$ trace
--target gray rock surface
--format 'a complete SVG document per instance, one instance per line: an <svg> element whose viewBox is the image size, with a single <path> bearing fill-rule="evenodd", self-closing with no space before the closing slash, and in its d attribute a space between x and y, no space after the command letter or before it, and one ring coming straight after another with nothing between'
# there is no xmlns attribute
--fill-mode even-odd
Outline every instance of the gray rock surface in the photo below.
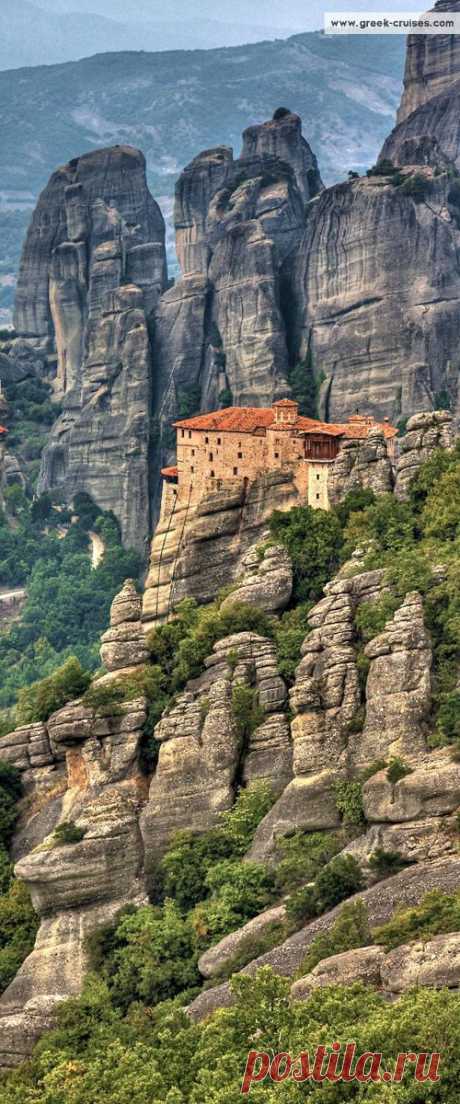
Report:
<svg viewBox="0 0 460 1104"><path fill-rule="evenodd" d="M110 627L101 638L101 662L106 668L108 672L119 671L147 663L149 659L149 654L141 621L141 612L142 600L136 589L132 580L127 580L122 589L116 596L112 604L110 618Z"/></svg>
<svg viewBox="0 0 460 1104"><path fill-rule="evenodd" d="M446 411L432 411L418 414L409 419L405 433L400 442L400 453L396 470L395 493L398 498L403 499L407 498L411 482L416 475L421 465L426 462L437 448L450 449L454 446L456 435L451 414Z"/></svg>
<svg viewBox="0 0 460 1104"><path fill-rule="evenodd" d="M431 704L431 679L432 651L430 637L425 627L422 599L417 592L409 593L384 630L365 647L365 654L371 661L366 686L366 716L363 733L351 733L348 745L349 762L355 770L361 769L374 760L401 757L412 765L426 750L426 737L428 733Z"/></svg>
<svg viewBox="0 0 460 1104"><path fill-rule="evenodd" d="M232 806L239 773L248 782L267 779L278 793L292 776L292 752L289 729L285 714L287 697L284 682L277 673L274 646L271 641L253 633L240 633L218 641L207 661L205 674L190 683L155 728L155 737L160 743L158 766L151 782L148 802L142 813L141 820L147 874L153 878L156 865L173 833L182 827L201 833L215 824L220 813ZM245 749L232 707L232 692L239 683L254 688L264 719L251 735Z"/></svg>
<svg viewBox="0 0 460 1104"><path fill-rule="evenodd" d="M458 887L460 875L460 857L456 855L436 862L418 864L403 871L397 875L366 890L350 900L361 899L367 904L370 926L376 927L390 919L397 907L417 904L431 889L438 889L444 892L454 892ZM279 946L256 959L243 969L243 973L253 975L261 965L270 965L275 972L283 976L292 977L300 967L308 949L317 934L330 929L342 910L342 904L310 923ZM193 1019L202 1020L218 1008L232 1005L232 995L229 987L226 983L201 994L189 1006L188 1011Z"/></svg>
<svg viewBox="0 0 460 1104"><path fill-rule="evenodd" d="M306 1000L316 988L334 985L346 986L358 981L371 986L379 986L381 981L381 967L385 959L385 953L383 947L372 945L367 947L359 948L340 953L322 960L311 972L298 980L292 985L290 993L293 1000Z"/></svg>
<svg viewBox="0 0 460 1104"><path fill-rule="evenodd" d="M124 541L144 554L149 529L150 509L149 465L152 376L150 341L147 318L166 285L164 225L160 210L147 189L144 157L140 152L126 145L85 154L56 171L39 199L24 246L16 300L15 325L20 336L48 356L47 371L57 398L63 401L64 411L54 426L42 462L39 490L59 490L68 502L77 491L87 491L102 508L112 509L120 520ZM54 351L57 357L53 379Z"/></svg>
<svg viewBox="0 0 460 1104"><path fill-rule="evenodd" d="M332 506L340 502L351 491L357 488L371 489L376 495L392 491L394 482L393 465L388 452L387 444L383 431L378 426L370 430L367 439L351 439L343 441L338 454L331 468L328 480L328 493L329 501Z"/></svg>
<svg viewBox="0 0 460 1104"><path fill-rule="evenodd" d="M220 607L224 609L236 602L241 602L259 609L269 614L280 613L287 607L292 594L293 574L291 559L286 549L280 545L270 545L265 547L263 542L254 546L242 557L240 571L242 577Z"/></svg>
<svg viewBox="0 0 460 1104"><path fill-rule="evenodd" d="M341 953L321 961L309 974L295 982L291 988L291 997L294 1001L307 999L316 988L334 985L348 985L358 981L377 988L393 998L408 990L421 986L456 989L460 987L460 933L439 934L431 939L402 945L387 953L382 946L374 945Z"/></svg>
<svg viewBox="0 0 460 1104"><path fill-rule="evenodd" d="M296 302L305 304L300 327L295 316L292 320L291 350L299 363L313 363L322 374L321 414L330 421L344 421L356 407L396 423L402 417L439 405L438 395L443 394L455 406L458 378L456 355L458 306L460 283L457 255L460 233L455 211L448 200L452 183L447 173L435 176L432 167L421 168L427 180L427 199L412 196L391 176L369 176L331 187L310 203L304 239L297 252L293 280ZM411 176L419 169L406 167L404 173ZM400 241L406 244L401 254Z"/></svg>
<svg viewBox="0 0 460 1104"><path fill-rule="evenodd" d="M286 917L286 906L282 904L270 908L249 921L241 928L225 937L202 954L198 962L198 969L205 979L215 976L240 950L247 940L257 939L275 924L282 924Z"/></svg>
<svg viewBox="0 0 460 1104"><path fill-rule="evenodd" d="M253 546L263 542L271 513L276 509L286 510L299 503L299 495L289 472L272 471L259 478L246 488L241 480L227 480L221 490L205 494L197 506L188 507L185 502L173 511L169 510L160 518L152 542L150 564L144 590L142 620L147 627L163 621L185 597L194 597L200 604L214 600L222 588L240 581L243 570L243 558ZM287 593L287 564L282 569L284 593ZM282 577L277 571L272 577L276 590ZM259 599L261 592L258 585L252 596Z"/></svg>

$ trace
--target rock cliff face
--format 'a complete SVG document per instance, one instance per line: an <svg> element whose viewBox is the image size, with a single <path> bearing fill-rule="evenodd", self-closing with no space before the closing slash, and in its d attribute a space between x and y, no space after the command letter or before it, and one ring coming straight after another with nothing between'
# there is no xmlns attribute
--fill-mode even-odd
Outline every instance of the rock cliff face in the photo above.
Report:
<svg viewBox="0 0 460 1104"><path fill-rule="evenodd" d="M182 395L194 389L195 400L202 409L216 409L223 394L236 405L267 405L288 392L287 378L290 359L288 315L296 310L291 275L294 257L302 238L306 204L322 187L316 160L302 134L300 117L286 111L267 123L249 128L244 134L242 156L236 160L228 146L203 151L183 171L176 186L175 215L177 253L183 275L172 290L162 297L155 313L154 360L159 381L159 412L163 428L177 413Z"/></svg>
<svg viewBox="0 0 460 1104"><path fill-rule="evenodd" d="M410 484L420 467L429 457L435 449L440 448L451 449L455 442L455 434L451 415L444 411L435 412L416 415L408 421L406 434L401 438L400 453L396 471L395 494L403 500L407 495Z"/></svg>
<svg viewBox="0 0 460 1104"><path fill-rule="evenodd" d="M424 104L449 90L454 82L460 79L460 51L457 35L409 35L408 39L404 80L404 91L397 117L398 125ZM460 8L458 0L439 0L431 10L435 12L457 12Z"/></svg>
<svg viewBox="0 0 460 1104"><path fill-rule="evenodd" d="M297 254L295 283L298 299L305 302L304 316L295 341L296 355L302 363L308 357L323 375L321 391L321 412L328 420L343 421L356 406L396 422L401 417L439 405L443 396L455 405L458 375L456 353L460 272L458 264L459 231L454 210L449 206L450 180L446 174L435 178L431 169L425 168L429 197L414 197L390 176L370 176L326 190L309 207L304 241ZM406 243L402 255L399 242Z"/></svg>
<svg viewBox="0 0 460 1104"><path fill-rule="evenodd" d="M77 701L52 716L46 725L33 725L1 739L0 754L20 770L26 783L26 803L21 816L18 840L22 854L16 871L30 889L34 906L42 921L34 949L3 996L0 1005L0 1065L15 1066L31 1049L38 1035L52 1022L55 1003L80 991L87 964L84 938L99 926L111 920L123 905L133 902L141 905L146 899L142 876L143 852L137 817L143 787L138 765L138 747L146 713L143 699L122 706L113 717L100 717ZM71 821L81 830L81 842L59 844L53 833L58 823Z"/></svg>
<svg viewBox="0 0 460 1104"><path fill-rule="evenodd" d="M142 619L146 627L162 621L175 609L183 598L192 597L201 603L212 601L221 589L232 583L239 583L238 590L242 599L247 600L251 593L259 599L264 592L262 606L280 609L289 584L285 560L269 558L254 571L254 548L267 534L266 525L274 509L286 510L300 502L298 492L288 472L277 471L268 473L254 482L247 490L240 480L227 481L223 490L204 494L198 505L188 509L186 503L174 509L170 504L161 517L153 538L149 570L144 591ZM249 562L244 559L246 552L250 558Z"/></svg>
<svg viewBox="0 0 460 1104"><path fill-rule="evenodd" d="M177 828L187 828L199 832L214 825L218 816L233 804L237 784L249 784L256 780L268 780L279 793L292 775L292 750L287 711L286 687L277 672L274 645L269 640L251 633L239 633L219 641L207 661L205 674L190 684L156 728L155 737L161 744L157 769L150 787L148 802L142 815L141 826L145 849L147 878L152 879L157 861ZM233 712L232 693L236 685L252 686L264 717L251 736L247 748L243 744Z"/></svg>
<svg viewBox="0 0 460 1104"><path fill-rule="evenodd" d="M40 197L24 247L17 293L15 324L22 338L48 355L45 365L57 398L63 402L63 413L54 426L43 459L39 490L58 490L68 502L79 489L88 492L101 507L114 510L120 521L125 542L144 553L150 522L149 464L152 408L152 365L147 317L166 284L163 218L146 185L144 155L129 147L116 147L85 155L58 170Z"/></svg>

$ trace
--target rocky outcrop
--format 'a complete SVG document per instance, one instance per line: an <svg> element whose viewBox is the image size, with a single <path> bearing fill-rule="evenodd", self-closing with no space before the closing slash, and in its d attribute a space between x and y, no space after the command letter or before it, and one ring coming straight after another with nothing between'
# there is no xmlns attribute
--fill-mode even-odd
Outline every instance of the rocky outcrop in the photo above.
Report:
<svg viewBox="0 0 460 1104"><path fill-rule="evenodd" d="M149 329L147 319L166 284L164 226L161 214L146 186L144 155L132 148L121 146L94 152L76 159L56 172L40 197L24 247L17 293L15 323L21 338L43 352L56 397L63 402L63 413L53 427L43 459L39 485L39 491L57 490L68 503L77 491L87 491L101 508L112 510L120 521L124 541L145 555L145 543L149 534L151 501L149 475L152 392L152 369Z"/></svg>
<svg viewBox="0 0 460 1104"><path fill-rule="evenodd" d="M370 762L398 756L413 763L426 749L426 738L431 707L431 675L432 655L431 642L424 623L422 598L416 592L409 594L381 633L366 646L365 653L371 662L366 685L366 716L363 733L351 733L348 745L349 762L355 770L365 767Z"/></svg>
<svg viewBox="0 0 460 1104"><path fill-rule="evenodd" d="M244 131L243 140L242 160L259 156L276 157L290 165L294 172L297 185L305 203L319 193L323 187L316 158L302 134L300 117L281 107L275 114L272 120L263 124L250 126Z"/></svg>
<svg viewBox="0 0 460 1104"><path fill-rule="evenodd" d="M452 416L448 411L433 411L415 415L408 421L405 434L402 438L400 444L400 454L396 470L395 493L399 499L407 498L412 479L414 478L422 464L426 462L434 451L439 448L451 449L455 442L455 435Z"/></svg>
<svg viewBox="0 0 460 1104"><path fill-rule="evenodd" d="M404 90L396 121L401 123L420 107L444 93L449 91L454 83L460 79L460 50L456 34L438 34L436 35L409 35L407 42L406 64L404 78ZM460 10L459 0L438 0L431 10L437 12L455 12Z"/></svg>
<svg viewBox="0 0 460 1104"><path fill-rule="evenodd" d="M115 598L112 604L110 616L110 627L103 635L101 639L101 660L108 672L120 671L144 664L149 661L149 654L141 621L141 612L142 600L136 589L132 580L127 580L122 589Z"/></svg>
<svg viewBox="0 0 460 1104"><path fill-rule="evenodd" d="M380 771L365 783L363 790L363 802L366 819L371 823L389 823L402 825L406 822L420 819L442 817L454 813L460 803L460 765L451 759L450 749L444 748L423 757L418 766L395 784L388 780L385 771Z"/></svg>
<svg viewBox="0 0 460 1104"><path fill-rule="evenodd" d="M395 997L415 987L448 988L456 989L460 987L460 933L440 934L427 941L420 941L400 946L386 954L383 947L375 945L348 951L323 960L307 975L295 982L291 988L291 999L296 1000L308 999L314 989L332 985L350 985L357 981L379 988L387 996Z"/></svg>
<svg viewBox="0 0 460 1104"><path fill-rule="evenodd" d="M355 646L354 612L360 603L378 597L381 592L382 571L360 573L350 578L337 578L326 586L324 598L314 607L308 618L312 629L301 648L302 658L297 670L295 683L290 693L290 703L294 716L291 723L294 777L256 831L249 857L261 861L272 857L277 837L301 828L310 831L332 829L341 825L335 799L334 783L347 777L350 769L350 729L361 699Z"/></svg>
<svg viewBox="0 0 460 1104"><path fill-rule="evenodd" d="M155 729L155 737L160 743L158 765L150 786L148 802L142 814L141 823L145 849L147 873L152 877L158 860L175 830L183 828L199 833L213 826L220 813L232 806L237 784L242 781L247 784L257 780L268 780L278 793L292 776L292 753L286 709L286 687L277 672L274 646L272 642L253 633L239 633L219 641L206 661L206 673L190 683ZM252 687L263 718L251 734L246 746L234 707L234 691L240 684Z"/></svg>
<svg viewBox="0 0 460 1104"><path fill-rule="evenodd" d="M146 902L143 877L143 850L138 821L143 786L138 764L139 745L146 716L145 702L141 699L118 707L113 715L100 716L80 702L70 703L43 724L30 725L2 739L0 755L18 767L27 786L20 813L20 830L15 842L17 876L28 885L41 924L34 949L0 1000L0 1066L15 1066L29 1053L38 1036L53 1023L55 1005L67 997L79 994L88 965L85 938L100 925L110 922L124 905ZM82 839L62 844L53 833L58 823L69 822L80 830Z"/></svg>
<svg viewBox="0 0 460 1104"><path fill-rule="evenodd" d="M290 556L284 546L267 544L266 548L263 543L251 547L241 560L241 579L221 605L221 609L240 602L257 608L269 614L280 613L287 607L292 594L293 572Z"/></svg>
<svg viewBox="0 0 460 1104"><path fill-rule="evenodd" d="M63 413L53 427L43 458L39 486L41 492L58 489L65 500L71 501L77 489L86 491L102 509L112 510L119 520L125 545L135 548L144 556L150 528L150 500L149 477L151 383L150 346L142 292L138 287L128 284L106 294L99 317L92 328L80 386L71 390L65 403Z"/></svg>
<svg viewBox="0 0 460 1104"><path fill-rule="evenodd" d="M210 978L221 973L222 969L238 954L248 941L259 938L272 929L274 925L282 925L286 918L286 906L282 904L268 909L245 924L241 929L226 936L202 954L198 962L198 968L204 978Z"/></svg>
<svg viewBox="0 0 460 1104"><path fill-rule="evenodd" d="M361 980L362 984L380 987L381 981L381 967L385 959L384 947L372 945L367 947L359 948L340 953L322 960L311 972L297 980L291 987L290 993L293 1000L307 1000L315 989L333 985L345 986Z"/></svg>
<svg viewBox="0 0 460 1104"><path fill-rule="evenodd" d="M327 189L309 206L306 232L298 252L294 277L296 300L306 303L300 328L293 319L293 356L306 365L308 360L322 372L321 415L332 421L344 421L356 406L395 423L399 418L438 405L441 393L455 403L457 388L456 350L460 273L457 253L460 237L456 216L448 200L451 182L446 173L436 176L431 168L424 168L426 195L391 176L374 175ZM409 177L417 171L408 168L405 172ZM401 239L406 243L403 255L400 249Z"/></svg>
<svg viewBox="0 0 460 1104"><path fill-rule="evenodd" d="M119 285L122 265L120 248L123 243L128 269L133 263L130 251L145 243L158 244L158 269L155 281L162 287L165 278L164 225L160 211L147 189L145 177L145 160L141 152L127 145L94 151L76 158L56 171L40 196L25 243L19 276L15 312L15 326L17 333L47 347L53 332L50 295L54 303L55 317L64 328L56 336L63 354L59 370L64 385L66 361L80 346L76 330L87 311L97 305L99 291ZM90 256L87 270L85 253L89 246ZM90 302L85 302L89 292Z"/></svg>
<svg viewBox="0 0 460 1104"><path fill-rule="evenodd" d="M300 117L286 111L276 114L270 122L249 128L244 134L242 156L234 160L232 149L222 146L203 151L183 170L176 187L175 208L176 247L182 274L174 288L163 296L155 312L154 360L159 382L159 416L163 431L179 410L181 395L193 392L200 409L216 409L223 394L236 405L266 405L289 391L287 376L290 359L288 314L297 311L291 278L292 262L302 238L306 204L322 187L315 157L302 135ZM165 431L162 460L168 460Z"/></svg>
<svg viewBox="0 0 460 1104"><path fill-rule="evenodd" d="M243 558L253 547L263 542L269 518L274 509L286 510L299 503L299 494L288 471L268 472L247 487L240 479L226 480L221 489L205 493L197 505L190 507L184 501L178 506L173 502L168 502L156 528L152 544L149 570L145 584L142 619L146 627L164 620L185 597L194 597L200 604L212 601L223 588L240 580L243 569ZM287 593L287 564L282 568L283 582L279 571L272 574L270 586ZM266 567L272 565L274 561L269 558ZM260 594L259 584L253 595ZM273 601L280 600L273 594Z"/></svg>
<svg viewBox="0 0 460 1104"><path fill-rule="evenodd" d="M361 900L365 902L371 928L375 928L388 921L399 907L408 907L418 904L431 889L449 893L455 892L458 888L460 873L460 859L458 854L435 862L418 864L362 892L348 901ZM292 978L300 968L307 952L317 934L330 930L343 909L343 903L329 912L314 920L277 947L252 961L242 972L251 976L263 965L270 965L275 973ZM226 983L202 993L189 1006L188 1011L193 1019L202 1020L218 1008L229 1006L234 1001L229 987Z"/></svg>
<svg viewBox="0 0 460 1104"><path fill-rule="evenodd" d="M343 441L338 454L331 468L328 480L328 492L329 502L333 506L340 502L351 491L360 487L372 490L376 495L392 491L394 482L393 465L383 431L380 427L374 427L369 430L368 436L365 440L352 438Z"/></svg>

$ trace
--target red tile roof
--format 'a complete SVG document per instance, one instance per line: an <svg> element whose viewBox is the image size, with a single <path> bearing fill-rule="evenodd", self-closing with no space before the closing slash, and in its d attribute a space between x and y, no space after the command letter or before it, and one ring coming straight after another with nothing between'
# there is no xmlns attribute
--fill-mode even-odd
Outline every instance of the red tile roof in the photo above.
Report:
<svg viewBox="0 0 460 1104"><path fill-rule="evenodd" d="M0 425L0 433L8 433L8 429L5 427Z"/></svg>
<svg viewBox="0 0 460 1104"><path fill-rule="evenodd" d="M261 428L268 428L275 424L273 408L229 407L221 410L199 415L173 423L175 427L200 430L252 433ZM303 416L299 416L294 424L295 428L305 431L323 433L333 436L344 434L345 427L321 422ZM276 424L276 429L287 429L292 430L293 425Z"/></svg>
<svg viewBox="0 0 460 1104"><path fill-rule="evenodd" d="M274 408L229 407L223 409L180 420L173 423L175 427L187 429L245 433L253 433L260 429L275 427ZM377 423L370 418L354 416L347 424L327 423L299 415L294 423L276 423L276 431L290 431L294 428L303 432L318 433L333 437L344 436L357 439L367 437L369 429L377 426L383 430L385 437L393 438L399 432L387 422ZM282 400L274 406L291 405L291 400Z"/></svg>
<svg viewBox="0 0 460 1104"><path fill-rule="evenodd" d="M178 470L177 466L171 466L165 467L161 470L161 475L165 477L178 477Z"/></svg>

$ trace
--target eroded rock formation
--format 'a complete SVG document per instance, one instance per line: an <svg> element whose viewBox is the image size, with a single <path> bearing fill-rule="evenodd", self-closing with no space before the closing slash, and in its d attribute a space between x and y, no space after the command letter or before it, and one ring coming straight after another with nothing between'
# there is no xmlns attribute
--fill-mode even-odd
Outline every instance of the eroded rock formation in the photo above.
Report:
<svg viewBox="0 0 460 1104"><path fill-rule="evenodd" d="M43 458L39 490L58 490L68 503L77 491L87 491L102 508L113 510L120 521L125 544L137 548L144 556L150 528L149 460L151 447L152 371L148 316L166 284L163 216L146 187L144 155L131 147L119 146L81 156L57 171L40 197L24 247L16 300L15 325L22 339L43 353L45 371L64 410L54 426Z"/></svg>
<svg viewBox="0 0 460 1104"><path fill-rule="evenodd" d="M153 537L149 570L144 591L142 619L146 627L162 621L175 610L183 598L192 597L201 603L212 601L223 588L233 583L246 587L246 601L249 594L266 596L264 609L270 600L273 609L280 608L288 600L289 570L285 557L278 564L271 553L265 562L265 556L254 576L256 550L267 535L267 522L274 509L287 510L301 501L289 471L272 471L254 481L247 489L241 480L226 480L221 490L205 493L197 505L189 508L186 501L177 506L168 500ZM241 576L252 563L250 578L242 580ZM251 558L248 566L244 559L246 553ZM269 588L263 587L266 573Z"/></svg>
<svg viewBox="0 0 460 1104"><path fill-rule="evenodd" d="M405 499L409 490L410 484L421 466L437 448L451 449L455 442L455 435L451 415L446 411L436 411L418 414L409 419L405 435L401 438L400 449L400 454L396 469L395 492L398 498Z"/></svg>
<svg viewBox="0 0 460 1104"><path fill-rule="evenodd" d="M220 813L232 806L237 783L249 784L256 780L269 780L276 791L281 791L292 775L292 750L287 711L287 692L283 681L277 672L274 643L253 633L239 633L221 640L214 647L213 653L206 661L206 672L190 684L156 728L155 737L161 744L157 769L150 787L149 798L141 819L145 850L147 875L152 876L158 859L175 830L184 828L201 831L213 826ZM233 693L238 684L253 687L263 718L245 746L234 714Z"/></svg>

